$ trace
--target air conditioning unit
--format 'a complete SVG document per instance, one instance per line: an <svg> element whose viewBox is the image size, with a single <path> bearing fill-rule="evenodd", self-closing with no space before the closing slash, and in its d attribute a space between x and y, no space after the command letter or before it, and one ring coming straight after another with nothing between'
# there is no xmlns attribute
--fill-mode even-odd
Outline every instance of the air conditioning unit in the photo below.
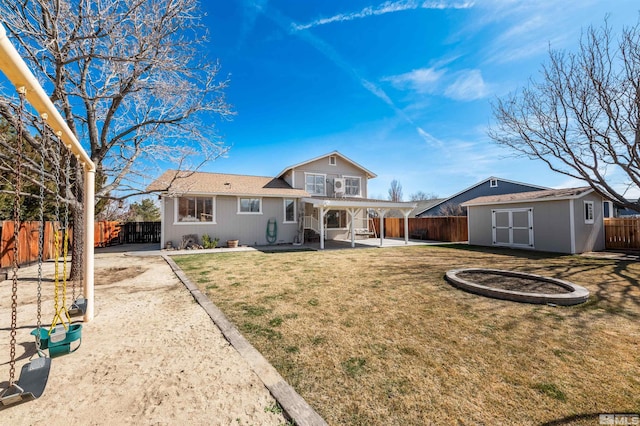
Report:
<svg viewBox="0 0 640 426"><path fill-rule="evenodd" d="M335 178L334 181L334 191L336 195L336 196L340 196L344 195L345 191L345 179L343 178Z"/></svg>

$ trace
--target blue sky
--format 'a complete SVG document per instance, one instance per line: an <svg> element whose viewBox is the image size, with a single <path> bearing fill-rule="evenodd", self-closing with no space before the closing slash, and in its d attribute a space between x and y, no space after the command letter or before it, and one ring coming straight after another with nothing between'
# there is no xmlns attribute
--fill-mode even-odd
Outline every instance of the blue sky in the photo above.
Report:
<svg viewBox="0 0 640 426"><path fill-rule="evenodd" d="M588 1L435 0L429 1L208 0L203 2L211 39L211 56L219 58L225 75L229 73L231 84L226 95L237 114L231 122L215 122L219 133L231 147L228 155L206 166L205 171L273 176L285 167L336 150L379 175L369 182L369 197L386 198L391 181L396 178L402 185L405 200L417 190L447 197L490 176L551 187L579 186L583 184L550 171L540 162L509 157L512 153L493 144L486 134L492 120L490 101L524 86L529 77L536 78L541 65L547 58L548 48L575 50L582 29L592 24L600 27L606 14L614 31L638 21L640 6L636 0Z"/></svg>

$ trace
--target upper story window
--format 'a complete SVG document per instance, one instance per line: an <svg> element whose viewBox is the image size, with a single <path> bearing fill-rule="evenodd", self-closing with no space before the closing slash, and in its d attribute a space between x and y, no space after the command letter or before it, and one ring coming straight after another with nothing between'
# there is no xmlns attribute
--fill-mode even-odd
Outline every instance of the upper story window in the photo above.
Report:
<svg viewBox="0 0 640 426"><path fill-rule="evenodd" d="M584 214L585 224L593 224L594 222L594 202L592 201L585 201L584 204Z"/></svg>
<svg viewBox="0 0 640 426"><path fill-rule="evenodd" d="M337 161L336 156L330 156L329 159L329 165L335 166L337 165Z"/></svg>
<svg viewBox="0 0 640 426"><path fill-rule="evenodd" d="M360 186L361 181L360 177L345 177L345 194L348 196L356 196L356 197L361 195Z"/></svg>
<svg viewBox="0 0 640 426"><path fill-rule="evenodd" d="M326 195L325 186L325 180L326 178L324 174L319 174L305 173L305 189L309 194L316 195Z"/></svg>
<svg viewBox="0 0 640 426"><path fill-rule="evenodd" d="M247 214L262 214L261 207L261 199L257 198L239 197L238 200L238 213Z"/></svg>
<svg viewBox="0 0 640 426"><path fill-rule="evenodd" d="M181 197L177 199L176 206L176 223L192 223L196 222L205 223L214 223L214 197Z"/></svg>
<svg viewBox="0 0 640 426"><path fill-rule="evenodd" d="M498 180L496 179L490 179L490 187L493 188L498 186Z"/></svg>

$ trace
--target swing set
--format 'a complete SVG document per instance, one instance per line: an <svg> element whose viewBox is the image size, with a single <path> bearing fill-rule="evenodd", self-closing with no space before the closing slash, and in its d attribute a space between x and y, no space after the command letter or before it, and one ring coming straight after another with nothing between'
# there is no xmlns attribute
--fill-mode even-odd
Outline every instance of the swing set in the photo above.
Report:
<svg viewBox="0 0 640 426"><path fill-rule="evenodd" d="M83 315L83 322L92 321L94 314L94 286L93 229L95 166L75 136L7 37L5 27L0 22L0 68L17 90L20 102L17 115L16 142L16 176L14 184L14 239L12 273L9 380L6 388L0 390L0 409L36 399L44 392L49 375L52 358L74 352L80 347L82 324L71 323L71 316ZM26 100L38 112L42 123L40 148L39 217L40 223L38 248L37 311L37 327L31 333L35 338L37 356L22 366L19 379L15 380L18 291L18 273L20 217L20 199L22 192L23 133L26 129L23 118ZM53 145L58 151L52 154L55 198L54 247L54 316L50 327L43 327L41 316L42 292L42 269L44 249L44 212L45 158ZM75 156L76 162L82 169L84 188L81 194L79 179L74 184L76 200L83 196L83 207L79 223L75 223L72 249L74 258L83 257L82 286L80 297L76 297L76 280L73 280L72 304L67 309L67 261L71 236L69 218L69 202L64 202L64 215L60 216L60 200L69 198L71 184L69 177L71 156ZM61 159L65 159L64 197L60 193ZM50 352L48 358L43 350ZM62 274L58 269L62 263Z"/></svg>

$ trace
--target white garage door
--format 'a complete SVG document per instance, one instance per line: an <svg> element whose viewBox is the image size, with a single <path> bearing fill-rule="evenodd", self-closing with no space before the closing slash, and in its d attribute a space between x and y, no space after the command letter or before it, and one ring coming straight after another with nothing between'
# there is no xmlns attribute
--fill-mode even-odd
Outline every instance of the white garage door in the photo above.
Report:
<svg viewBox="0 0 640 426"><path fill-rule="evenodd" d="M493 244L505 246L534 248L533 231L533 208L521 208L519 209L500 209L492 210L492 232Z"/></svg>

